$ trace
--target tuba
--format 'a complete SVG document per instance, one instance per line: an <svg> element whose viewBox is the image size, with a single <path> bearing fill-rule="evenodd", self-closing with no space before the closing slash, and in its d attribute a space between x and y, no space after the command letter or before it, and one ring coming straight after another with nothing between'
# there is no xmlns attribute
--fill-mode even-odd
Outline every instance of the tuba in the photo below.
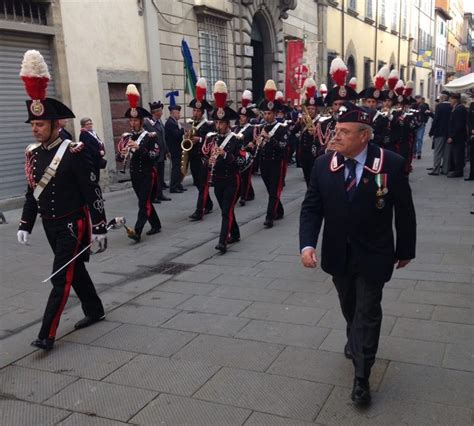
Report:
<svg viewBox="0 0 474 426"><path fill-rule="evenodd" d="M191 128L184 134L181 144L182 153L181 154L181 173L183 178L187 175L189 164L189 154L192 149L194 145L192 139L197 133L196 127L193 124Z"/></svg>

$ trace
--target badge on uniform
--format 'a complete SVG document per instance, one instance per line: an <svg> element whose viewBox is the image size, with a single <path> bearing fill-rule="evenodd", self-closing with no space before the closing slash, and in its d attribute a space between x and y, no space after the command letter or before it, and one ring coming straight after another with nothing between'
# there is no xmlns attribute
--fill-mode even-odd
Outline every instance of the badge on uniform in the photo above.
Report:
<svg viewBox="0 0 474 426"><path fill-rule="evenodd" d="M375 180L378 188L376 194L376 207L379 209L383 209L385 206L385 201L384 196L388 193L387 180L387 174L385 173L380 173L375 176Z"/></svg>

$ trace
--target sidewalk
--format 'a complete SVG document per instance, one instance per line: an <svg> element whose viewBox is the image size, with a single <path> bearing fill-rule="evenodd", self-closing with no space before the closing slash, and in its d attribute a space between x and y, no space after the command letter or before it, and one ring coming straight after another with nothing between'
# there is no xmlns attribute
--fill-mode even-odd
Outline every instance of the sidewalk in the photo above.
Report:
<svg viewBox="0 0 474 426"><path fill-rule="evenodd" d="M51 258L38 223L29 248L16 245L14 212L7 212L11 224L0 227L3 249L0 323L2 328L0 381L4 398L0 400L1 425L119 425L123 424L256 425L295 424L354 425L472 425L473 391L473 266L474 218L471 214L473 185L462 180L428 176L425 169L431 161L430 153L422 160L414 162L415 172L410 176L418 217L418 258L406 269L398 270L384 291L384 318L378 358L372 375L373 403L369 411L357 411L348 403L352 381L352 366L342 353L345 341L344 324L331 280L324 272L305 269L300 266L297 240L299 207L305 190L301 170L290 168L284 195L286 217L270 230L263 229L264 191L260 178L256 178L257 200L237 209L237 219L242 225L242 240L223 257L214 251L219 224L217 208L204 222L191 224L186 220L196 197L189 191L158 207L164 231L138 245L130 245L123 231L110 232L109 250L91 261L90 270L98 285L107 310L107 320L85 330L71 332L72 326L82 315L73 297L59 327L61 337L52 353L36 352L27 345L35 336L50 285L39 284L49 274ZM134 222L135 198L129 193L107 195L108 216L123 215Z"/></svg>

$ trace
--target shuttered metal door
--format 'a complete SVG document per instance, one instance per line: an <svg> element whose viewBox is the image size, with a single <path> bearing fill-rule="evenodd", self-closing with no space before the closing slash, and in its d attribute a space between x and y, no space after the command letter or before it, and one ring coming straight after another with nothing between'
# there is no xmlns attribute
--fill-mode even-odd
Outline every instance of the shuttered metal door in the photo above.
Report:
<svg viewBox="0 0 474 426"><path fill-rule="evenodd" d="M52 74L50 40L47 36L0 31L0 160L0 200L23 195L26 188L26 181L24 173L24 153L26 146L34 142L29 124L25 124L27 113L25 102L28 98L19 75L22 60L24 52L29 49L38 49L44 57ZM54 83L52 80L48 88L48 97L55 97Z"/></svg>

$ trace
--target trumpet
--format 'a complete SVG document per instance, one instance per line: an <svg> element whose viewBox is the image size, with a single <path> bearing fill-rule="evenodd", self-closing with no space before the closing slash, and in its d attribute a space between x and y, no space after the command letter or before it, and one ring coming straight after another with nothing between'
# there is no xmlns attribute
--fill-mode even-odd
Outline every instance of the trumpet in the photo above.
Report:
<svg viewBox="0 0 474 426"><path fill-rule="evenodd" d="M181 173L184 178L187 174L189 165L189 154L192 149L194 145L192 139L197 133L197 128L193 125L190 130L189 130L184 134L183 139L181 143L182 154L181 155Z"/></svg>

